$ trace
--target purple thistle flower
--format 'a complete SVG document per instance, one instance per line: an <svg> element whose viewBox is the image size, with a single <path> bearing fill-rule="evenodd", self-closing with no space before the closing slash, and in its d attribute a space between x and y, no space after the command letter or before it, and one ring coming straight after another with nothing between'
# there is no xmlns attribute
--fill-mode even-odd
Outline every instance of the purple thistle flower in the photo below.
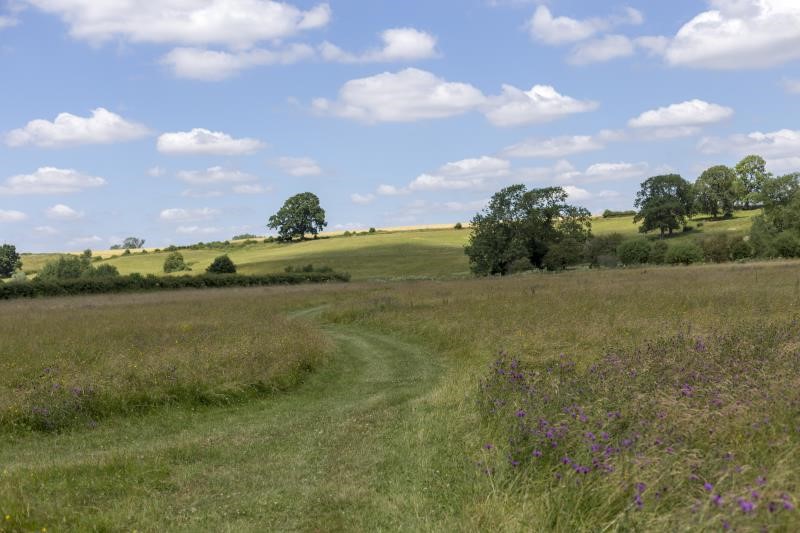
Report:
<svg viewBox="0 0 800 533"><path fill-rule="evenodd" d="M727 520L723 520L723 530L727 531L731 528L730 524Z"/></svg>
<svg viewBox="0 0 800 533"><path fill-rule="evenodd" d="M494 445L490 443L487 443L482 447L486 450L492 450L494 447Z"/></svg>
<svg viewBox="0 0 800 533"><path fill-rule="evenodd" d="M646 489L646 484L641 482L637 483L636 483L635 487L638 494L642 494Z"/></svg>
<svg viewBox="0 0 800 533"><path fill-rule="evenodd" d="M525 417L527 413L524 410L520 409L516 411L515 416L519 418L521 418Z"/></svg>
<svg viewBox="0 0 800 533"><path fill-rule="evenodd" d="M739 498L738 503L741 509L744 513L749 513L753 511L755 507L753 503L743 498Z"/></svg>
<svg viewBox="0 0 800 533"><path fill-rule="evenodd" d="M537 449L532 452L533 457L537 457L537 458L542 456L542 452L539 450Z"/></svg>
<svg viewBox="0 0 800 533"><path fill-rule="evenodd" d="M561 460L562 464L568 465L572 463L572 461L568 456L564 456Z"/></svg>
<svg viewBox="0 0 800 533"><path fill-rule="evenodd" d="M707 482L705 483L704 484L704 489L709 492L710 492L713 490L713 486L711 483Z"/></svg>
<svg viewBox="0 0 800 533"><path fill-rule="evenodd" d="M637 508L640 509L643 507L643 501L640 494L636 494L634 497L634 501Z"/></svg>
<svg viewBox="0 0 800 533"><path fill-rule="evenodd" d="M712 497L712 501L716 506L721 507L723 504L723 499L721 495L722 494L717 494Z"/></svg>
<svg viewBox="0 0 800 533"><path fill-rule="evenodd" d="M757 484L761 486L765 485L767 480L766 479L765 477L761 476L759 476L756 481Z"/></svg>

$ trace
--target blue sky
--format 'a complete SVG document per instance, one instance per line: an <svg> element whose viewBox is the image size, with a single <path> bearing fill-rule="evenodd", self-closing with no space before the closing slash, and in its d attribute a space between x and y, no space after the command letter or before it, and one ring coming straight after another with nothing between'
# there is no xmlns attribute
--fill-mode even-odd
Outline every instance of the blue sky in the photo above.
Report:
<svg viewBox="0 0 800 533"><path fill-rule="evenodd" d="M800 169L800 4L794 0L627 1L527 0L348 1L192 0L0 0L0 239L26 251L104 249L130 235L144 237L151 246L225 239L244 232L264 234L267 220L291 194L310 190L320 196L332 230L467 221L497 189L512 183L565 186L573 202L593 210L630 208L640 181L652 175L676 171L692 182L708 165L733 164L748 153L761 153L776 174Z"/></svg>

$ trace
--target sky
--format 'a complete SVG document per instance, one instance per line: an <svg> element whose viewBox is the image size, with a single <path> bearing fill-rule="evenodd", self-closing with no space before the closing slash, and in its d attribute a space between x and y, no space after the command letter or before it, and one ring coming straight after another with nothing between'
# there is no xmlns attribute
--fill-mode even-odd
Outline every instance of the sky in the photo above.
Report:
<svg viewBox="0 0 800 533"><path fill-rule="evenodd" d="M267 234L266 221L288 197L307 190L319 196L331 230L468 221L498 189L511 184L564 187L573 203L598 213L606 209L630 209L641 181L656 174L678 173L691 182L712 164L733 165L748 153L762 154L775 174L800 170L800 4L797 0L547 1L523 0L188 0L0 0L0 239L25 252L105 249L129 236L143 237L152 247L227 239L241 233Z"/></svg>

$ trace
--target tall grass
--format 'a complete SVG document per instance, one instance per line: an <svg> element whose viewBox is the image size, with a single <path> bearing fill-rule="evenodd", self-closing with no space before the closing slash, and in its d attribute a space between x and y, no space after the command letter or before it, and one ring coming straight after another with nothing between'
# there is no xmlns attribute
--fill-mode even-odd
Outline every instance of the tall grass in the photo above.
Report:
<svg viewBox="0 0 800 533"><path fill-rule="evenodd" d="M216 292L212 295L187 294L96 297L58 301L48 300L30 303L4 303L0 309L0 426L5 428L55 430L70 426L93 425L109 415L137 413L160 404L225 404L251 396L289 388L302 380L303 374L321 362L332 346L325 336L307 321L290 319L280 313L274 301L258 293Z"/></svg>

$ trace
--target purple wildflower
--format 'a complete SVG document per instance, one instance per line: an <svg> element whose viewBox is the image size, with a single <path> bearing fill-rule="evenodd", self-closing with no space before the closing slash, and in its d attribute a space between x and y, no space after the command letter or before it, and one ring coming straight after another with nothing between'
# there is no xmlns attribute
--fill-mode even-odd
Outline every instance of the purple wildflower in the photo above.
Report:
<svg viewBox="0 0 800 533"><path fill-rule="evenodd" d="M743 498L739 498L738 503L741 509L744 513L749 513L753 511L755 507L753 503L748 500Z"/></svg>
<svg viewBox="0 0 800 533"><path fill-rule="evenodd" d="M516 411L515 416L519 418L521 418L525 417L527 413L522 409L520 409Z"/></svg>
<svg viewBox="0 0 800 533"><path fill-rule="evenodd" d="M707 482L705 483L704 484L704 489L709 492L710 492L713 490L713 486L711 483Z"/></svg>
<svg viewBox="0 0 800 533"><path fill-rule="evenodd" d="M712 497L712 501L716 506L721 507L723 504L723 499L721 494L717 494Z"/></svg>
<svg viewBox="0 0 800 533"><path fill-rule="evenodd" d="M539 450L537 449L532 452L533 457L537 457L537 458L542 456L542 452Z"/></svg>
<svg viewBox="0 0 800 533"><path fill-rule="evenodd" d="M494 447L494 445L490 443L487 443L482 447L486 450L492 450Z"/></svg>

